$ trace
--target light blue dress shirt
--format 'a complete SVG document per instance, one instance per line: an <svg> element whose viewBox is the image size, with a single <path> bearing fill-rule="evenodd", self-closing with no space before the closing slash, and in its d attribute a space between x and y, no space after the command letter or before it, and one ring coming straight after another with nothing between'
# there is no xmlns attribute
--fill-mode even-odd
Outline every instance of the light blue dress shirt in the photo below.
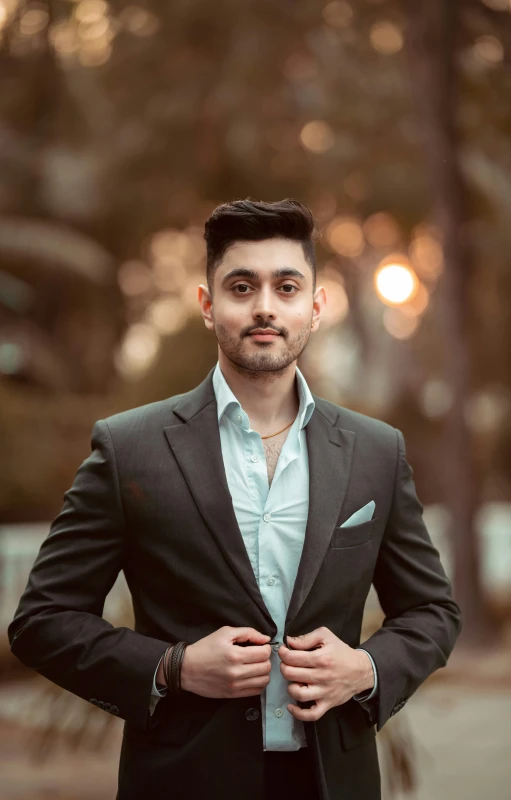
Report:
<svg viewBox="0 0 511 800"><path fill-rule="evenodd" d="M302 552L308 515L309 497L309 469L305 428L316 406L300 369L296 369L299 409L282 448L273 479L269 486L264 448L260 434L251 429L248 416L229 387L217 363L213 376L213 387L216 396L221 447L228 485L236 517L262 597L277 627L276 641L282 643L286 616ZM307 745L303 722L294 718L287 708L288 703L297 703L288 692L288 682L281 673L277 644L272 648L270 682L261 693L263 750L293 751ZM376 683L370 692L354 697L359 700L368 700L377 693L377 673L370 654ZM150 712L167 689L158 690L154 680Z"/></svg>

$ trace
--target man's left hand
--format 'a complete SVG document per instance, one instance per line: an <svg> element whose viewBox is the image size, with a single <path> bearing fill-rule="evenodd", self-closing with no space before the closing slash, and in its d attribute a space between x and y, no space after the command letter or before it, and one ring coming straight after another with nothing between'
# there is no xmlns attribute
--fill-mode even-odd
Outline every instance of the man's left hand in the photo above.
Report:
<svg viewBox="0 0 511 800"><path fill-rule="evenodd" d="M344 704L354 695L374 687L374 675L370 659L365 652L352 648L336 636L327 628L323 626L311 632L297 637L287 637L292 649L282 644L277 652L281 660L280 669L282 675L289 681L288 691L292 698L298 701L315 701L315 705L305 709L293 704L286 706L294 717L303 721L315 721L324 715L332 707Z"/></svg>

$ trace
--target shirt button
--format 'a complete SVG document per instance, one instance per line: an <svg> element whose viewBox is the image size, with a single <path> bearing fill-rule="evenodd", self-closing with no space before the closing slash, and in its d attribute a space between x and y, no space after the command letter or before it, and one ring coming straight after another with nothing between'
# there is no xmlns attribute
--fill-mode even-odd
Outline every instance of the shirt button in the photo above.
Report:
<svg viewBox="0 0 511 800"><path fill-rule="evenodd" d="M277 708L274 713L276 717L280 718L282 717L284 712L283 711L281 708Z"/></svg>
<svg viewBox="0 0 511 800"><path fill-rule="evenodd" d="M274 652L278 652L280 645L280 643L275 643L277 644L272 645L272 648Z"/></svg>
<svg viewBox="0 0 511 800"><path fill-rule="evenodd" d="M251 458L252 462L254 462L255 463L259 461L259 457L256 455L252 455Z"/></svg>
<svg viewBox="0 0 511 800"><path fill-rule="evenodd" d="M267 584L271 586L273 586L275 583L275 578L271 577L270 576L267 580Z"/></svg>
<svg viewBox="0 0 511 800"><path fill-rule="evenodd" d="M240 423L242 420L242 416L241 414L237 414L237 419Z"/></svg>
<svg viewBox="0 0 511 800"><path fill-rule="evenodd" d="M267 513L266 512L263 516L263 520L268 523L271 519L271 514Z"/></svg>

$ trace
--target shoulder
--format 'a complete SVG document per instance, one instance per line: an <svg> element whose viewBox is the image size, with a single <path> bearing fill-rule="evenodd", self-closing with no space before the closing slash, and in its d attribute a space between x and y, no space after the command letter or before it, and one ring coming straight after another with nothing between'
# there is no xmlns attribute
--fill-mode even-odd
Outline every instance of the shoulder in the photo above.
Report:
<svg viewBox="0 0 511 800"><path fill-rule="evenodd" d="M396 449L399 431L391 425L381 420L336 404L314 395L316 410L328 419L336 427L353 432L364 441L368 441L373 444L377 444Z"/></svg>
<svg viewBox="0 0 511 800"><path fill-rule="evenodd" d="M119 412L104 418L106 424L111 435L115 437L130 435L130 437L147 433L151 430L165 427L176 423L176 419L173 414L173 410L184 394L174 396Z"/></svg>

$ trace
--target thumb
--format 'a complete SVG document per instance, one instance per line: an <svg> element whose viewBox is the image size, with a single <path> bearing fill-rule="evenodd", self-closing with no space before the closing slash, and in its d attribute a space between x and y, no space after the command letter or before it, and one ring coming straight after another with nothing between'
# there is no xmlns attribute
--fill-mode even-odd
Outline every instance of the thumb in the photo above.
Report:
<svg viewBox="0 0 511 800"><path fill-rule="evenodd" d="M233 642L240 642L249 641L258 644L265 644L269 641L271 637L262 633L251 627L243 627L237 629L232 639Z"/></svg>
<svg viewBox="0 0 511 800"><path fill-rule="evenodd" d="M293 637L288 635L287 638L292 649L310 650L323 643L324 640L319 628L309 633Z"/></svg>

